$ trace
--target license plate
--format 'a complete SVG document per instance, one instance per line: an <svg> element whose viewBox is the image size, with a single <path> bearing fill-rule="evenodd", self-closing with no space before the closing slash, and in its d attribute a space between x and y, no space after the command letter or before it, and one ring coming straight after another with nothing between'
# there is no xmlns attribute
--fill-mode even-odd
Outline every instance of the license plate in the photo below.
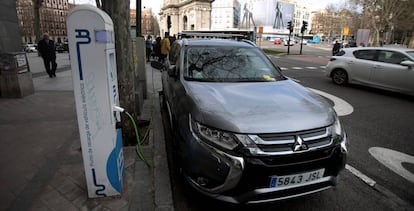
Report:
<svg viewBox="0 0 414 211"><path fill-rule="evenodd" d="M322 178L324 173L324 169L319 169L319 170L308 172L298 174L281 176L271 176L270 184L269 188L285 187L294 185L303 184Z"/></svg>

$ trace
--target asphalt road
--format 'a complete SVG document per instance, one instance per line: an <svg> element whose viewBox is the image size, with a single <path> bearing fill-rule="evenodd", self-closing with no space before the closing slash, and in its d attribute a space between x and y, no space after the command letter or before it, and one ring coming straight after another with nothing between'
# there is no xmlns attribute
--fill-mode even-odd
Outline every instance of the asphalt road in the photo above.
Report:
<svg viewBox="0 0 414 211"><path fill-rule="evenodd" d="M356 175L347 169L342 172L339 185L333 189L308 196L290 200L257 206L236 206L216 201L200 195L188 187L175 167L173 161L170 156L170 165L175 209L180 211L193 210L322 210L414 210L414 183L409 181L382 164L368 152L373 147L381 147L414 156L411 128L414 123L414 98L409 96L394 93L355 85L341 86L334 85L324 74L324 66L328 63L330 53L329 46L304 46L302 55L295 54L295 49L291 50L291 54L276 57L270 56L273 62L282 68L284 74L305 86L325 92L345 100L353 107L353 112L348 115L339 117L343 126L349 135L350 145L348 160L348 165L372 179L376 183L373 187L364 182L360 175ZM164 110L164 125L166 133L167 149L171 157L171 146L167 143L171 143L172 137ZM414 170L414 164L405 163L401 165L413 174ZM276 46L281 49L286 46Z"/></svg>

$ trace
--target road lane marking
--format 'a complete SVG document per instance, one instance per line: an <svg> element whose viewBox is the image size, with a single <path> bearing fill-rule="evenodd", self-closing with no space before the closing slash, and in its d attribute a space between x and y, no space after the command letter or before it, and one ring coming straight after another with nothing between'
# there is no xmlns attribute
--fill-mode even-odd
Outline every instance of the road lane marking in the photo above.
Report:
<svg viewBox="0 0 414 211"><path fill-rule="evenodd" d="M376 182L377 181L375 181L358 170L351 166L347 164L345 165L345 169L346 169L356 176L357 177L361 179L361 180L367 184L372 187L375 186Z"/></svg>
<svg viewBox="0 0 414 211"><path fill-rule="evenodd" d="M281 70L288 70L288 68L284 67L280 67Z"/></svg>
<svg viewBox="0 0 414 211"><path fill-rule="evenodd" d="M306 67L304 68L314 70L318 68L316 67Z"/></svg>
<svg viewBox="0 0 414 211"><path fill-rule="evenodd" d="M300 70L304 68L302 67L292 67L292 69L296 70Z"/></svg>
<svg viewBox="0 0 414 211"><path fill-rule="evenodd" d="M404 153L389 149L380 147L371 147L368 151L374 158L397 174L411 182L414 183L414 174L406 169L402 166L402 163L407 163L414 164L414 156L408 155Z"/></svg>
<svg viewBox="0 0 414 211"><path fill-rule="evenodd" d="M354 111L353 106L344 100L340 98L322 91L316 89L308 88L311 90L316 93L333 101L334 103L334 109L337 113L338 116L345 116L350 114Z"/></svg>

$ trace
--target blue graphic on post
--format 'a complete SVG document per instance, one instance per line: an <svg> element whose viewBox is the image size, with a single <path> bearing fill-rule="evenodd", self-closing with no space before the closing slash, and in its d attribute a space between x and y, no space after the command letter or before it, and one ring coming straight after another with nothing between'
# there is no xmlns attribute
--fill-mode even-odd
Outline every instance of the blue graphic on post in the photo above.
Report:
<svg viewBox="0 0 414 211"><path fill-rule="evenodd" d="M80 47L81 44L89 44L91 43L90 32L86 29L75 29L76 34L76 38L87 39L84 41L77 41L76 44L77 55L78 63L78 67L80 80L83 80L82 62L81 60Z"/></svg>
<svg viewBox="0 0 414 211"><path fill-rule="evenodd" d="M113 187L113 188L119 192L123 191L122 190L122 187L124 175L124 159L122 147L122 131L121 129L117 129L116 145L112 152L110 154L107 161L107 175L110 183Z"/></svg>

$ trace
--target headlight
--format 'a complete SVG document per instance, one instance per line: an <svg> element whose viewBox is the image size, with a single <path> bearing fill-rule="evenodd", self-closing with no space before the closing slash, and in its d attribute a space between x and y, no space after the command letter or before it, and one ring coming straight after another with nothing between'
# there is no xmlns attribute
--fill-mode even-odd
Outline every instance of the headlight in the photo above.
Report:
<svg viewBox="0 0 414 211"><path fill-rule="evenodd" d="M338 117L335 117L336 119L334 123L331 127L332 131L332 135L335 141L340 141L341 150L343 153L347 153L348 151L348 143L346 134L343 129L341 125Z"/></svg>
<svg viewBox="0 0 414 211"><path fill-rule="evenodd" d="M333 135L339 136L343 136L343 130L342 128L338 117L336 117L336 119L333 125L332 126L332 131Z"/></svg>
<svg viewBox="0 0 414 211"><path fill-rule="evenodd" d="M199 123L192 119L190 114L189 118L190 120L190 126L191 130L193 133L195 135L201 140L209 144L214 146L218 146L224 149L231 150L235 149L239 144L235 136L231 133L226 132L208 127Z"/></svg>

